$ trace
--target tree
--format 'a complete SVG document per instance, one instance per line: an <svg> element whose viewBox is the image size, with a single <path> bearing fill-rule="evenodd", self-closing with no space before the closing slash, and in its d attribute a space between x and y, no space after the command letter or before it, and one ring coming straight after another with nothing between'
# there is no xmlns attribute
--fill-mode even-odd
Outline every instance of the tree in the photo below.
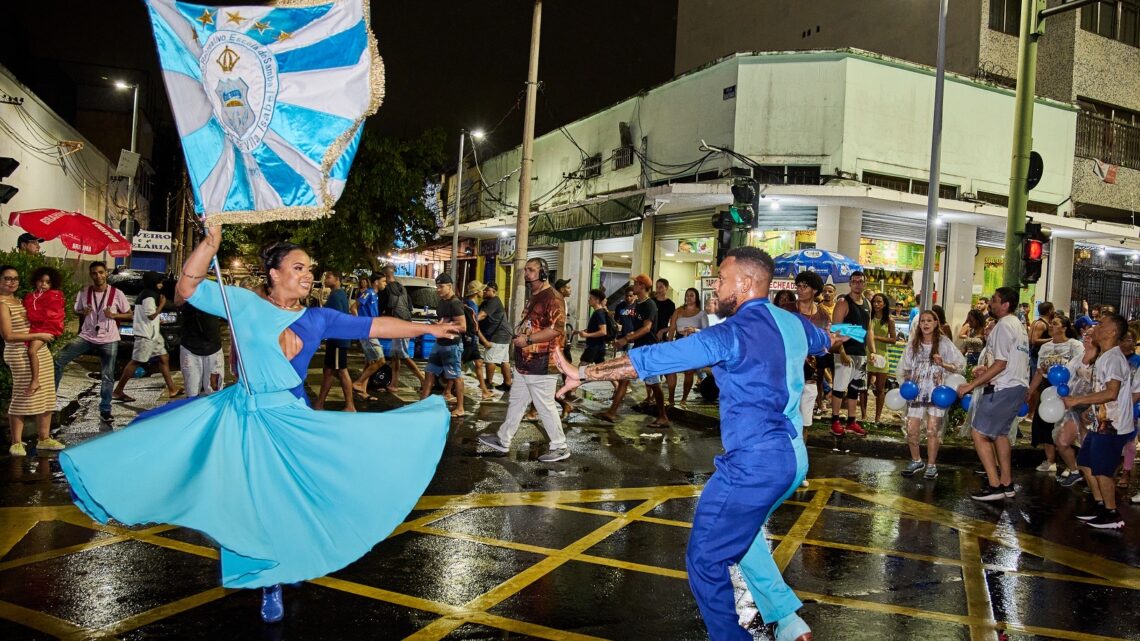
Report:
<svg viewBox="0 0 1140 641"><path fill-rule="evenodd" d="M225 265L233 258L240 258L250 264L257 264L258 249L269 242L287 240L306 248L318 266L344 272L366 266L378 272L382 257L398 246L415 246L434 238L439 229L438 204L426 196L429 184L437 180L449 159L444 150L445 134L441 128L428 129L410 140L386 136L366 125L346 186L332 217L310 221L280 221L251 226L231 226L226 229L220 257Z"/></svg>

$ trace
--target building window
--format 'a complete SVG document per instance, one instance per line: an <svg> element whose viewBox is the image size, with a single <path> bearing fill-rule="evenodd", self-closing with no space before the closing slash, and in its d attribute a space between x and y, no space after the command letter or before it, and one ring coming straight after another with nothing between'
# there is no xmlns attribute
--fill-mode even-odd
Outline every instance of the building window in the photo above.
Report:
<svg viewBox="0 0 1140 641"><path fill-rule="evenodd" d="M602 155L598 153L586 159L583 169L583 178L593 178L601 175Z"/></svg>
<svg viewBox="0 0 1140 641"><path fill-rule="evenodd" d="M955 185L950 185L943 183L939 183L939 197L947 199L958 199L959 187ZM929 191L929 185L928 181L915 179L911 181L911 193L923 195L928 195Z"/></svg>
<svg viewBox="0 0 1140 641"><path fill-rule="evenodd" d="M1027 212L1047 214L1057 214L1058 205L1038 201L1028 200L1026 208ZM977 200L1003 207L1008 207L1008 195L979 191L977 194Z"/></svg>
<svg viewBox="0 0 1140 641"><path fill-rule="evenodd" d="M998 31L1018 37L1020 30L1020 22L1021 0L990 0L989 28Z"/></svg>
<svg viewBox="0 0 1140 641"><path fill-rule="evenodd" d="M761 165L753 169L753 177L759 184L819 185L821 177L821 167L817 165Z"/></svg>
<svg viewBox="0 0 1140 641"><path fill-rule="evenodd" d="M1081 27L1085 30L1136 47L1140 47L1140 0L1103 0L1081 8Z"/></svg>
<svg viewBox="0 0 1140 641"><path fill-rule="evenodd" d="M1140 170L1140 127L1130 123L1125 113L1115 118L1106 116L1099 112L1083 111L1078 116L1075 148L1074 152L1077 157L1096 159L1102 162ZM1132 112L1131 121L1136 122L1138 115ZM1114 110L1117 114L1126 110Z"/></svg>
<svg viewBox="0 0 1140 641"><path fill-rule="evenodd" d="M615 148L612 153L613 163L613 170L619 170L631 166L633 163L633 146L622 146L624 147Z"/></svg>
<svg viewBox="0 0 1140 641"><path fill-rule="evenodd" d="M864 171L862 177L862 182L869 185L905 192L910 192L910 179Z"/></svg>

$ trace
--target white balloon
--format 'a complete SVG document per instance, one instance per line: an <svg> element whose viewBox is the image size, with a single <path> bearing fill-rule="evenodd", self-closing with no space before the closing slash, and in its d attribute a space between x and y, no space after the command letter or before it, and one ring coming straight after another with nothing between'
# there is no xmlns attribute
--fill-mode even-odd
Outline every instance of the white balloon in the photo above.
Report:
<svg viewBox="0 0 1140 641"><path fill-rule="evenodd" d="M1040 403L1044 404L1045 403L1060 398L1057 387L1051 386L1042 391L1040 397Z"/></svg>
<svg viewBox="0 0 1140 641"><path fill-rule="evenodd" d="M944 379L943 384L957 391L958 387L967 383L966 379L963 375L955 373L948 376Z"/></svg>
<svg viewBox="0 0 1140 641"><path fill-rule="evenodd" d="M884 402L887 408L897 411L903 409L906 405L906 401L902 396L899 390L896 388L887 392Z"/></svg>
<svg viewBox="0 0 1140 641"><path fill-rule="evenodd" d="M1065 407L1063 401L1058 397L1046 401L1042 400L1039 405L1038 410L1039 417L1044 421L1048 423L1055 423L1063 418L1065 411Z"/></svg>

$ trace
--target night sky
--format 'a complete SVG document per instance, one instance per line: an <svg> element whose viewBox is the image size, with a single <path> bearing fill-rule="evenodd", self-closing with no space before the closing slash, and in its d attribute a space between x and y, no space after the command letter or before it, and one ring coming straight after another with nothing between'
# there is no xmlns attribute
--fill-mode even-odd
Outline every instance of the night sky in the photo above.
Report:
<svg viewBox="0 0 1140 641"><path fill-rule="evenodd" d="M518 101L519 107L482 146L491 155L521 142L522 102L519 98L525 82L533 5L530 0L494 0L439 2L371 0L372 24L387 71L385 102L374 119L384 133L411 136L428 127L441 126L449 133L449 146L455 146L460 127L491 129ZM143 88L144 111L163 137L174 135L149 25L142 0L40 0L5 3L5 37L0 40L0 61L65 118L71 119L76 109L130 111L129 93L109 91L103 77L135 76ZM598 110L668 79L672 74L677 3L673 0L547 0L544 4L539 78L545 84L536 109L538 134ZM155 158L160 172L165 163Z"/></svg>

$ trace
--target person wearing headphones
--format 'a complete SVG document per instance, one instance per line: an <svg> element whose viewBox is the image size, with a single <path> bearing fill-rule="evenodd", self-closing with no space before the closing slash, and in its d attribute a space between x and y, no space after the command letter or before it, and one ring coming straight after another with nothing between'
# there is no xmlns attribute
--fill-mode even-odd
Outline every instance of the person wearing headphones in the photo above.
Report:
<svg viewBox="0 0 1140 641"><path fill-rule="evenodd" d="M553 354L562 348L566 318L566 309L563 297L548 282L548 266L543 258L530 258L524 266L524 278L530 290L530 298L523 311L523 316L514 333L515 367L514 380L509 392L508 408L504 421L496 434L485 434L478 437L478 443L498 452L509 452L511 441L518 429L528 404L533 403L550 442L548 451L537 458L541 462L554 462L564 460L570 456L560 418L555 396L559 381L558 371Z"/></svg>

